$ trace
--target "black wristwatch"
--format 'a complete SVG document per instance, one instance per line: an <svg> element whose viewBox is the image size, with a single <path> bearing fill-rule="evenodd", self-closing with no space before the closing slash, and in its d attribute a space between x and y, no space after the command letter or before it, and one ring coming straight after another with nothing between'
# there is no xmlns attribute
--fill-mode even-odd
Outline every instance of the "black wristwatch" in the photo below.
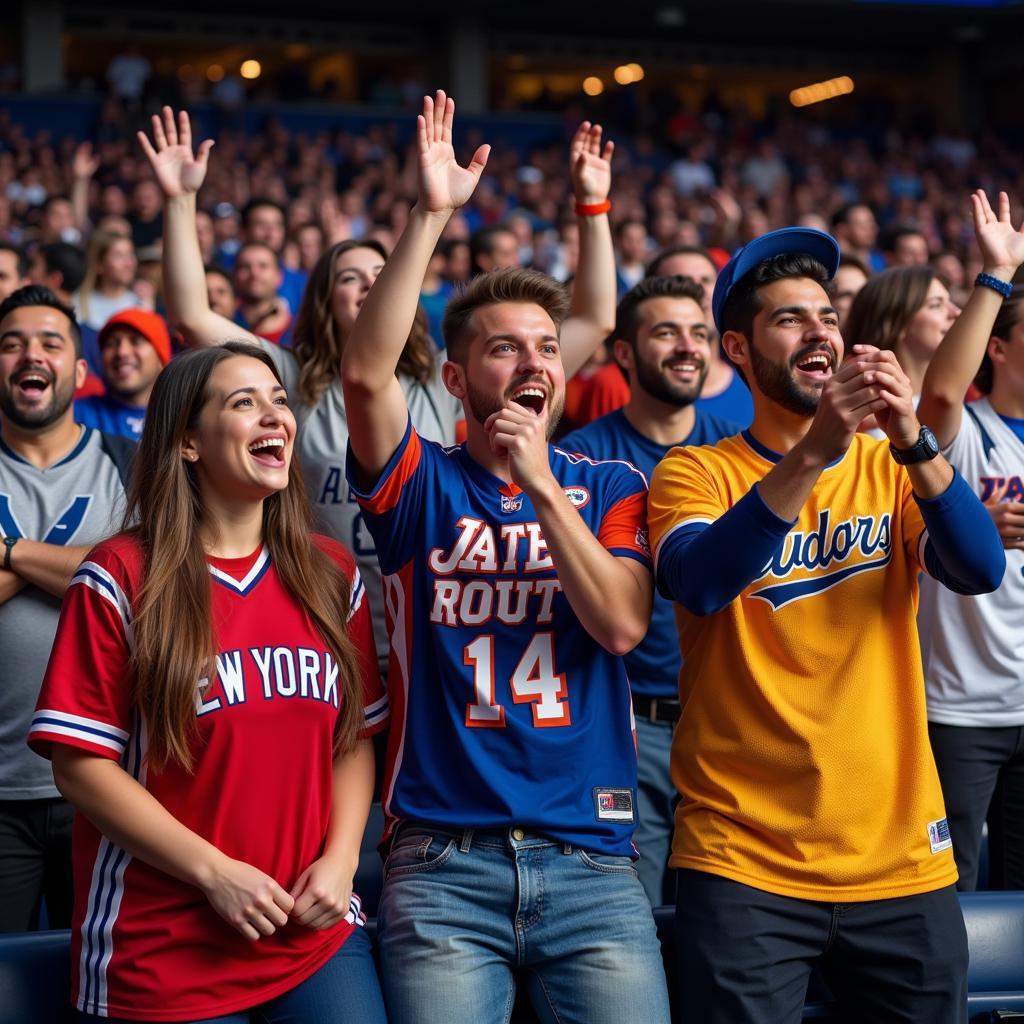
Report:
<svg viewBox="0 0 1024 1024"><path fill-rule="evenodd" d="M922 425L917 443L910 448L900 449L890 443L890 452L895 462L902 465L909 465L932 460L939 454L940 448L936 437L928 427Z"/></svg>
<svg viewBox="0 0 1024 1024"><path fill-rule="evenodd" d="M4 551L2 565L3 570L10 570L11 551L16 543L20 538L16 536L8 536L3 537Z"/></svg>

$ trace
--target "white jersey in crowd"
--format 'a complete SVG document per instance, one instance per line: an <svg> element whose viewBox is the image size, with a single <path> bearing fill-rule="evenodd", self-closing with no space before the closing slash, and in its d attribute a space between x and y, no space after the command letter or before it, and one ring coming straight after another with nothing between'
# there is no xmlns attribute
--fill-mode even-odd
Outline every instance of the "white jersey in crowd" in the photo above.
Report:
<svg viewBox="0 0 1024 1024"><path fill-rule="evenodd" d="M919 621L930 720L940 724L971 727L1006 727L1024 725L1024 550L1006 550L1006 571L1001 586L993 593L963 598L940 586L925 575L922 581ZM958 434L943 453L983 500L1008 480L1019 501L1024 477L1024 444L984 398L966 405Z"/></svg>
<svg viewBox="0 0 1024 1024"><path fill-rule="evenodd" d="M389 643L386 629L381 575L373 540L365 526L361 512L350 492L345 477L345 463L349 434L340 380L335 378L315 407L302 405L298 399L298 364L290 351L261 339L262 346L273 358L288 391L299 428L297 448L309 499L313 507L316 529L346 545L355 555L370 604L376 646L383 673L387 666ZM420 436L447 446L455 443L455 422L463 417L461 403L447 391L441 380L440 369L446 357L442 350L436 357L434 374L425 385L404 372L397 375L406 397L413 427Z"/></svg>

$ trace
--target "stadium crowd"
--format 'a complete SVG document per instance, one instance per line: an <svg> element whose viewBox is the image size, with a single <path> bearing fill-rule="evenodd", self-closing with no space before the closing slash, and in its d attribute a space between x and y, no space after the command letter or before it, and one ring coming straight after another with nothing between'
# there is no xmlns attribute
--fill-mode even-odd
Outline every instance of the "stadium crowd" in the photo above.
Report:
<svg viewBox="0 0 1024 1024"><path fill-rule="evenodd" d="M213 139L166 107L133 136L134 105L112 95L91 140L29 138L0 114L0 642L13 680L0 699L0 930L75 922L75 1000L81 1020L248 1020L247 1010L319 1021L340 1000L371 1020L509 1019L519 972L539 1013L570 1021L668 1020L668 1003L649 905L676 903L681 1012L688 1021L799 1020L811 962L820 961L837 996L864 1019L965 1020L966 942L953 888L974 889L986 821L993 886L1024 889L1024 630L1024 296L1012 285L1024 260L1024 173L999 138L803 126L788 114L759 125L710 101L699 111L660 109L629 137L579 118L570 137L522 153L453 134L453 103L427 96L417 123L306 137L275 121L251 138L226 128ZM352 878L368 806L378 798L387 812L379 990Z"/></svg>

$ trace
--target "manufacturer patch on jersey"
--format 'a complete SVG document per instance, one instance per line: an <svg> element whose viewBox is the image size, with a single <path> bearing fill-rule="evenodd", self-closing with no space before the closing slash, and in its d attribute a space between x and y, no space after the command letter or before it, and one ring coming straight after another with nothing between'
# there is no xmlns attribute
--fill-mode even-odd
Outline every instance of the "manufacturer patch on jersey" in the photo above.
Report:
<svg viewBox="0 0 1024 1024"><path fill-rule="evenodd" d="M600 821L634 822L633 793L631 789L594 787L593 792L596 816Z"/></svg>
<svg viewBox="0 0 1024 1024"><path fill-rule="evenodd" d="M572 505L578 509L583 507L590 501L590 493L586 488L579 486L570 486L564 488L564 493Z"/></svg>
<svg viewBox="0 0 1024 1024"><path fill-rule="evenodd" d="M520 511L523 504L523 494L518 494L513 496L502 494L500 497L500 509L503 514L512 514Z"/></svg>
<svg viewBox="0 0 1024 1024"><path fill-rule="evenodd" d="M934 854L951 848L952 843L947 819L944 818L928 823L927 828L931 851Z"/></svg>
<svg viewBox="0 0 1024 1024"><path fill-rule="evenodd" d="M638 527L636 531L635 540L636 546L642 551L649 556L651 554L648 530L642 527Z"/></svg>

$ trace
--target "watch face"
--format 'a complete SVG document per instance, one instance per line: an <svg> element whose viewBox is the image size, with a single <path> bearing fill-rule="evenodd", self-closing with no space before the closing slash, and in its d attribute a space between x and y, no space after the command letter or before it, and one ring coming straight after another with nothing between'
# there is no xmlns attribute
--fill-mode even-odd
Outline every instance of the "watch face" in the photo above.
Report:
<svg viewBox="0 0 1024 1024"><path fill-rule="evenodd" d="M940 447L934 434L928 427L922 427L919 441L931 456L938 454Z"/></svg>

